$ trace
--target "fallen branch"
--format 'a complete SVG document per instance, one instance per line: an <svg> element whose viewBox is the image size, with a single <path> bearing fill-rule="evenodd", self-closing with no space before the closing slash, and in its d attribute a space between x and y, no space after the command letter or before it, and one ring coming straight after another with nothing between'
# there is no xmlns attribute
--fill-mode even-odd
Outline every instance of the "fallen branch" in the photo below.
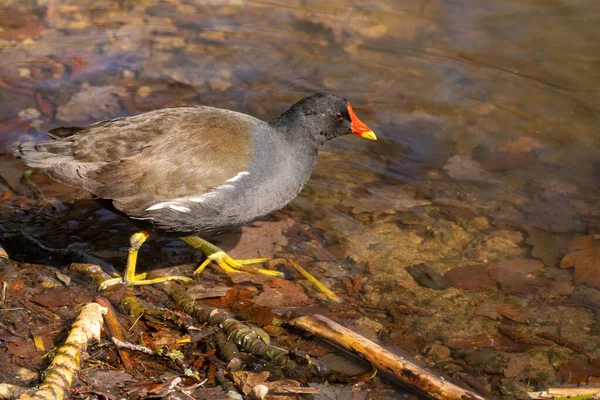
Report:
<svg viewBox="0 0 600 400"><path fill-rule="evenodd" d="M81 355L86 351L89 340L99 340L103 321L103 315L106 311L105 308L96 303L88 303L82 310L74 323L72 328L65 343L56 351L56 355L48 368L45 372L45 376L42 382L37 389L32 392L23 394L19 398L19 400L28 400L32 399L47 400L61 400L68 397L74 377L79 372L81 361Z"/></svg>
<svg viewBox="0 0 600 400"><path fill-rule="evenodd" d="M206 305L196 301L183 290L177 283L166 281L163 285L165 290L185 312L193 316L203 323L222 328L226 333L229 340L245 351L272 362L276 364L292 376L300 376L306 378L317 375L322 377L327 368L315 361L301 364L291 359L288 351L265 343L262 337L252 328L246 324L235 319L234 314L226 310Z"/></svg>
<svg viewBox="0 0 600 400"><path fill-rule="evenodd" d="M377 344L325 317L320 315L298 317L288 323L293 326L299 328L344 348L368 362L375 367L392 375L415 390L433 399L455 400L484 400L484 398L472 392L468 391L433 374L402 358L393 354Z"/></svg>

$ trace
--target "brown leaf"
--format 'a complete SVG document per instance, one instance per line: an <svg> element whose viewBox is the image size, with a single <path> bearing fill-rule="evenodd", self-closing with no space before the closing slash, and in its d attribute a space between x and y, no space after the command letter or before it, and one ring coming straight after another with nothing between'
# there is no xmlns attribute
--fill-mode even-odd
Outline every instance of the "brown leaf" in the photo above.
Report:
<svg viewBox="0 0 600 400"><path fill-rule="evenodd" d="M600 241L593 235L588 235L574 240L570 243L568 252L563 258L560 263L560 268L566 268L575 267L573 279L575 284L583 284L595 288L600 289Z"/></svg>
<svg viewBox="0 0 600 400"><path fill-rule="evenodd" d="M564 241L563 237L555 233L549 232L529 226L527 228L528 236L526 240L526 243L532 246L532 256L543 261L546 266L555 267L559 260L559 253Z"/></svg>
<svg viewBox="0 0 600 400"><path fill-rule="evenodd" d="M522 259L512 259L489 264L489 271L490 277L500 283L504 291L511 294L523 294L534 293L538 290L535 285L536 279L534 273L544 268L544 264L540 260Z"/></svg>
<svg viewBox="0 0 600 400"><path fill-rule="evenodd" d="M508 170L527 166L530 162L532 158L534 150L537 150L543 147L541 142L531 137L520 137L514 140L508 140L492 147L479 146L474 149L472 155L473 159L481 164L486 170L495 171Z"/></svg>
<svg viewBox="0 0 600 400"><path fill-rule="evenodd" d="M33 341L29 340L25 340L19 337L15 337L10 339L6 345L6 348L9 353L21 358L28 359L32 359L41 356L42 352L37 350L35 346Z"/></svg>
<svg viewBox="0 0 600 400"><path fill-rule="evenodd" d="M452 287L470 291L485 291L490 289L495 286L495 281L489 276L488 271L485 265L476 265L474 266L457 267L447 272L444 276L449 282Z"/></svg>
<svg viewBox="0 0 600 400"><path fill-rule="evenodd" d="M448 159L447 164L443 167L448 173L448 175L455 179L459 180L480 181L484 181L488 179L486 172L481 166L479 162L475 161L470 155L456 155Z"/></svg>
<svg viewBox="0 0 600 400"><path fill-rule="evenodd" d="M98 119L114 117L121 110L121 106L119 102L120 98L128 96L125 88L109 85L100 87L96 86L88 87L73 95L69 101L59 106L56 114L56 118L63 121L74 122L80 122L92 119Z"/></svg>
<svg viewBox="0 0 600 400"><path fill-rule="evenodd" d="M226 233L215 237L219 242L219 246L225 249L232 249L227 252L231 257L245 259L250 258L263 257L269 259L273 258L276 246L286 246L288 242L286 233L297 224L294 220L286 216L277 221L257 221L250 225L241 228L241 237L239 232Z"/></svg>
<svg viewBox="0 0 600 400"><path fill-rule="evenodd" d="M493 320L498 319L498 313L497 311L498 305L495 301L487 300L480 303L479 304L474 311L474 314L480 316L484 316Z"/></svg>
<svg viewBox="0 0 600 400"><path fill-rule="evenodd" d="M240 388L244 394L248 395L251 391L254 386L261 384L269 378L270 374L268 371L257 372L243 371L239 371L231 373L233 380L236 386Z"/></svg>
<svg viewBox="0 0 600 400"><path fill-rule="evenodd" d="M575 359L572 359L561 365L560 365L558 373L562 383L575 384L586 384L589 376L597 374L597 369L593 365L588 363L587 361Z"/></svg>
<svg viewBox="0 0 600 400"><path fill-rule="evenodd" d="M255 304L271 308L286 306L299 306L309 304L310 300L306 295L302 287L291 281L283 279L274 278L264 283L263 287L264 292L254 298Z"/></svg>
<svg viewBox="0 0 600 400"><path fill-rule="evenodd" d="M500 304L497 308L497 313L508 319L512 320L516 322L523 323L527 321L528 317L528 313L524 310L514 305L510 304Z"/></svg>
<svg viewBox="0 0 600 400"><path fill-rule="evenodd" d="M176 348L179 342L185 339L189 338L189 335L183 335L176 331L169 329L161 329L156 332L151 333L152 338L154 346L158 348L165 346L169 346L169 348Z"/></svg>
<svg viewBox="0 0 600 400"><path fill-rule="evenodd" d="M35 295L31 297L31 300L35 302L51 309L77 304L75 300L78 296L77 292L61 286L55 286L57 287L50 288L41 293Z"/></svg>

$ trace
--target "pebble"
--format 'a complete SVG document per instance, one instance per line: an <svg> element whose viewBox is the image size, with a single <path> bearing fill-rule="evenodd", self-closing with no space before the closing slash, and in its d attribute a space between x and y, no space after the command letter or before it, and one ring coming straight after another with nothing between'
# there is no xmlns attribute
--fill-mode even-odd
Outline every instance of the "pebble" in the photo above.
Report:
<svg viewBox="0 0 600 400"><path fill-rule="evenodd" d="M26 108L28 109L21 110L18 114L20 117L32 120L37 118L40 117L41 113L37 109L33 108Z"/></svg>
<svg viewBox="0 0 600 400"><path fill-rule="evenodd" d="M482 217L477 217L473 218L470 222L470 225L474 227L475 229L482 230L488 229L490 225L489 222L488 218L481 216Z"/></svg>
<svg viewBox="0 0 600 400"><path fill-rule="evenodd" d="M143 86L138 89L137 93L139 96L144 98L149 96L152 92L152 88L148 86Z"/></svg>

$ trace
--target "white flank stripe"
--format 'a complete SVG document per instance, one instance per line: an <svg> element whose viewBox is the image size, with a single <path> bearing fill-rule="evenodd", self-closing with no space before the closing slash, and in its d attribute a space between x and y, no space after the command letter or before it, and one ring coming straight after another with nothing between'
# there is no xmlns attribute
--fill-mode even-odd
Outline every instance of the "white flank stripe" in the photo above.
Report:
<svg viewBox="0 0 600 400"><path fill-rule="evenodd" d="M168 207L176 211L183 212L190 212L191 210L191 209L185 206L181 205L172 204Z"/></svg>
<svg viewBox="0 0 600 400"><path fill-rule="evenodd" d="M153 205L147 208L146 211L153 211L162 209L167 207L173 210L181 212L190 212L191 210L190 208L186 206L176 202L162 202Z"/></svg>
<svg viewBox="0 0 600 400"><path fill-rule="evenodd" d="M162 202L153 205L146 209L146 211L151 211L161 209L167 207L172 203L169 202Z"/></svg>
<svg viewBox="0 0 600 400"><path fill-rule="evenodd" d="M229 184L225 184L215 188L210 192L203 195L196 197L191 197L184 199L188 201L192 201L197 203L201 203L216 195L218 191L224 190L228 190L235 189L234 185ZM242 171L234 176L234 177L229 179L224 182L227 183L231 183L239 180L245 176L250 175L250 173L246 171Z"/></svg>
<svg viewBox="0 0 600 400"><path fill-rule="evenodd" d="M249 175L250 173L246 171L242 171L237 174L232 178L229 179L225 182L229 183L234 182L240 179L244 176Z"/></svg>

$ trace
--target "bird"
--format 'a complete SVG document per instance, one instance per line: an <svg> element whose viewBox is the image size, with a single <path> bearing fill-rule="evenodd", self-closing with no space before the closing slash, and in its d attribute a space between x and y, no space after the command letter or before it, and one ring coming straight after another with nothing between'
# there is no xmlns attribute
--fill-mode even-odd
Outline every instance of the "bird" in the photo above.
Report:
<svg viewBox="0 0 600 400"><path fill-rule="evenodd" d="M145 229L131 235L127 262L122 275L101 282L100 290L119 284L130 286L152 284L169 280L190 281L189 277L173 276L147 279L145 274L135 275L138 251L151 233L178 238L204 253L206 260L194 271L196 276L211 262L215 262L228 273L246 271L280 276L281 272L249 266L267 261L263 259L237 260L209 241L213 235L228 231L283 208L297 196L312 174L320 147L326 142L340 136L351 134L377 141L375 133L357 117L349 101L334 94L316 93L300 100L279 116L267 122L243 113L201 105L161 109L99 122L86 126L59 127L48 132L48 141L24 142L14 149L14 155L32 168L38 168L58 182L88 191L103 206L134 221Z"/></svg>

